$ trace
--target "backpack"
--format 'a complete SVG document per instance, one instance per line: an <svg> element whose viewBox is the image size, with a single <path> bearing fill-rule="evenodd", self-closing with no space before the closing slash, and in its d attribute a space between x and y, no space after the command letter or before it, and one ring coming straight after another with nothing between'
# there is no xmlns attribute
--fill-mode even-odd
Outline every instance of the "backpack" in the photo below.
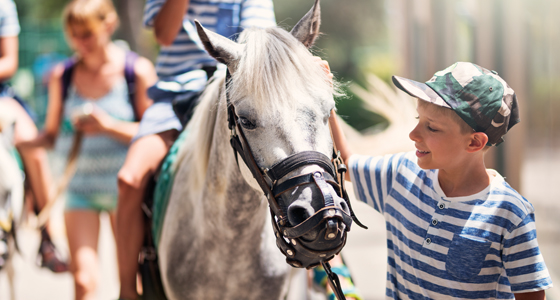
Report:
<svg viewBox="0 0 560 300"><path fill-rule="evenodd" d="M135 96L136 92L135 85L135 80L134 65L138 57L136 53L131 51L127 51L125 57L124 76L127 84L128 94L128 100L132 107L134 113L134 117L135 121L140 121L136 108ZM64 104L68 95L68 91L71 81L73 72L76 62L76 58L70 58L64 61L64 71L61 78L62 84L62 100Z"/></svg>

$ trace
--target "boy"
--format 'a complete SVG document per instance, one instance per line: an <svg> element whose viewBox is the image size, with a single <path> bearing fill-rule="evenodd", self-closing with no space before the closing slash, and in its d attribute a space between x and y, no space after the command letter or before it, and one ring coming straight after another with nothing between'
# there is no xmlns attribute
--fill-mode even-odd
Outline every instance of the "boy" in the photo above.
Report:
<svg viewBox="0 0 560 300"><path fill-rule="evenodd" d="M335 116L331 116L334 139L349 167L346 179L353 182L356 196L385 216L387 228L388 262L386 293L387 298L402 299L445 299L450 298L483 299L545 299L544 290L553 286L538 246L532 205L505 182L496 171L484 168L484 155L488 148L501 143L508 130L520 120L515 93L498 74L471 63L459 62L436 74L426 84L395 76L392 81L398 88L418 99L418 124L409 135L418 151L378 157L352 156Z"/></svg>

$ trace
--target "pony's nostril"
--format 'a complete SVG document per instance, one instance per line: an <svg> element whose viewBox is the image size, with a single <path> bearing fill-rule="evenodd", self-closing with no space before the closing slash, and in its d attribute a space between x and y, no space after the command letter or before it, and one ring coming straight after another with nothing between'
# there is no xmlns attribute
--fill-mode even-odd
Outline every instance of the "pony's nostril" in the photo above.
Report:
<svg viewBox="0 0 560 300"><path fill-rule="evenodd" d="M348 206L346 202L346 200L345 202L344 200L339 203L339 204L342 210L347 213L349 214L350 211Z"/></svg>
<svg viewBox="0 0 560 300"><path fill-rule="evenodd" d="M293 205L289 207L288 212L288 218L291 224L295 226L296 225L301 223L311 216L310 215L307 209L303 207Z"/></svg>

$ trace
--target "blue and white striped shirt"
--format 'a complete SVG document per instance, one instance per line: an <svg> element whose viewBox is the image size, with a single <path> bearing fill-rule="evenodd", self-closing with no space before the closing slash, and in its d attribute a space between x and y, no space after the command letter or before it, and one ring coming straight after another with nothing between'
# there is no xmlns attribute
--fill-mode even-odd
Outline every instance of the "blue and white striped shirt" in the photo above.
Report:
<svg viewBox="0 0 560 300"><path fill-rule="evenodd" d="M353 155L349 160L349 168L356 197L383 214L386 220L388 253L386 297L396 299L447 299L451 297L467 299L513 299L513 294L542 290L552 287L552 283L537 243L533 206L505 182L503 177L493 170L495 175L487 189L470 196L460 197L446 197L438 183L438 170L424 170L419 167L414 152L376 157Z"/></svg>
<svg viewBox="0 0 560 300"><path fill-rule="evenodd" d="M20 29L18 18L17 11L15 4L12 0L0 0L0 37L5 37L18 36Z"/></svg>
<svg viewBox="0 0 560 300"><path fill-rule="evenodd" d="M156 65L156 70L161 80L171 81L175 78L184 85L183 79L177 77L190 71L197 70L204 66L213 66L217 63L212 57L208 55L200 43L193 21L196 19L206 28L227 37L234 38L242 29L255 26L262 28L276 26L272 0L190 0L188 11L183 18L183 26L171 46L161 46ZM166 0L147 0L144 12L144 23L148 28L153 27L155 18Z"/></svg>

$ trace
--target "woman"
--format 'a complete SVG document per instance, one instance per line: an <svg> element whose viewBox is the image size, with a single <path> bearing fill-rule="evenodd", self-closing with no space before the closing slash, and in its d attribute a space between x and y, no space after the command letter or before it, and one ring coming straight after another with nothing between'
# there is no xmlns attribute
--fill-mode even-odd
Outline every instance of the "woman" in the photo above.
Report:
<svg viewBox="0 0 560 300"><path fill-rule="evenodd" d="M67 4L63 13L64 26L69 44L76 51L74 60L56 66L52 73L49 84L49 101L44 132L30 146L53 146L60 132L60 137L56 147L57 153L67 153L71 143L72 132L81 131L84 137L75 175L69 184L66 200L65 217L71 261L70 270L75 278L75 299L93 299L95 295L98 269L97 245L99 233L99 214L105 210L110 213L113 230L115 225L114 212L117 202L117 172L124 162L129 142L137 132L139 120L151 102L146 95L146 88L152 85L157 78L153 65L147 59L140 57L133 62L134 85L125 80L126 62L130 57L129 53L115 45L110 39L118 24L118 16L110 0L74 0ZM135 93L134 97L129 97L129 93ZM127 89L134 86L134 91Z"/></svg>

